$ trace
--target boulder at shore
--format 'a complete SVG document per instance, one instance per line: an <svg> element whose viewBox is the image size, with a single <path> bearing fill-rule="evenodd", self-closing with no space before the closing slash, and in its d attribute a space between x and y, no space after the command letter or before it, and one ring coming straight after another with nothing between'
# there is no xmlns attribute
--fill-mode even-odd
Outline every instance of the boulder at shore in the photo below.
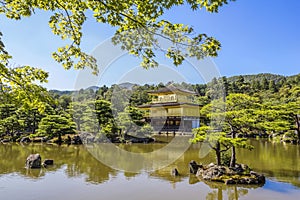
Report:
<svg viewBox="0 0 300 200"><path fill-rule="evenodd" d="M171 171L171 175L174 176L179 176L179 172L178 172L177 168L173 168Z"/></svg>
<svg viewBox="0 0 300 200"><path fill-rule="evenodd" d="M197 161L192 160L189 164L189 169L190 173L195 174L196 174L199 168L202 168L202 165L199 165L195 162Z"/></svg>
<svg viewBox="0 0 300 200"><path fill-rule="evenodd" d="M265 176L261 174L259 174L253 171L246 165L242 164L238 164L237 163L235 167L219 166L212 163L210 164L205 166L199 165L198 172L197 170L196 176L200 179L209 181L213 181L222 182L226 184L245 184L249 185L250 184L263 185L265 182Z"/></svg>
<svg viewBox="0 0 300 200"><path fill-rule="evenodd" d="M44 167L45 167L49 165L53 165L54 164L54 160L50 159L45 159L42 164Z"/></svg>
<svg viewBox="0 0 300 200"><path fill-rule="evenodd" d="M26 160L26 168L41 168L41 156L38 154L32 154L28 156Z"/></svg>

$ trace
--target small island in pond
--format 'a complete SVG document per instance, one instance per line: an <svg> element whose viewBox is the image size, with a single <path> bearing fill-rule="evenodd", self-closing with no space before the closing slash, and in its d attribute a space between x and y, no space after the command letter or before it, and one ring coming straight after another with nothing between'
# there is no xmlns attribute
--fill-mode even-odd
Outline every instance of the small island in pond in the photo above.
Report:
<svg viewBox="0 0 300 200"><path fill-rule="evenodd" d="M251 170L247 165L243 164L236 164L235 167L231 167L219 165L216 165L212 163L208 165L204 165L198 164L194 161L191 161L189 164L190 169L190 173L194 174L201 180L210 181L221 182L227 184L238 184L255 185L253 184L260 185L264 185L265 183L265 176L261 174L259 174Z"/></svg>

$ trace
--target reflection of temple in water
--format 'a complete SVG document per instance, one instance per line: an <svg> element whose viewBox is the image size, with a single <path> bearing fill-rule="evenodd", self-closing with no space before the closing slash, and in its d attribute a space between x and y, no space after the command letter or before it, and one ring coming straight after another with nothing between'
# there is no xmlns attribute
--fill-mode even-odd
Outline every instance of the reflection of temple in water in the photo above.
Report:
<svg viewBox="0 0 300 200"><path fill-rule="evenodd" d="M214 161L214 153L203 158L198 156L201 149L201 144L191 145L187 151L173 163L150 173L143 163L137 163L135 159L124 157L118 159L125 165L133 165L138 167L139 171L134 173L119 171L106 166L93 157L88 150L88 146L62 146L43 144L26 145L14 144L0 144L0 153L3 159L0 160L0 181L1 199L21 199L32 200L31 194L37 191L46 191L40 193L40 199L55 199L69 198L73 193L73 199L84 199L82 195L89 195L94 198L85 198L89 199L119 199L129 194L132 200L144 199L146 193L152 199L184 199L188 197L192 199L222 200L253 199L261 199L275 195L279 199L298 199L300 193L299 188L299 166L296 158L299 158L300 152L299 146L282 144L276 144L258 140L250 140L251 144L256 147L257 152L249 152L245 150L238 150L242 163L250 163L253 167L275 178L268 180L267 185L255 190L256 186L226 185L222 183L208 182L199 179L194 175L189 173L188 163L193 159L200 163L208 163ZM39 169L25 169L25 160L28 155L33 153L40 153L43 160L47 158L54 159L55 165ZM127 151L135 152L143 156L144 161L149 161L147 152L155 151L165 144L122 144ZM173 147L171 153L167 151L157 155L159 160L174 156L180 149ZM95 148L97 152L116 159L117 155L109 152L104 144L102 148ZM46 196L55 194L50 190L43 190L49 187L62 192L54 193L58 196ZM172 176L171 171L175 167L179 172L179 176ZM182 137L189 138L185 136L167 137L182 142ZM10 197L22 188L22 193L15 195L19 198ZM74 182L78 189L74 189Z"/></svg>

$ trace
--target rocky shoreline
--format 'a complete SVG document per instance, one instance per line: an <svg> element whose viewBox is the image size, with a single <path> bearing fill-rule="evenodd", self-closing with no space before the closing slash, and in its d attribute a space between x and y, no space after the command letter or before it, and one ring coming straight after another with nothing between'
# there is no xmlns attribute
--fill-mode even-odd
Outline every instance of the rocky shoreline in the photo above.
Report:
<svg viewBox="0 0 300 200"><path fill-rule="evenodd" d="M85 133L80 133L82 134L70 135L66 135L62 136L60 141L58 137L51 138L45 137L35 137L25 136L17 138L0 138L0 143L20 142L21 143L51 143L58 144L79 145L85 143L110 143L108 142L117 143L125 143L129 144L134 143L151 143L155 142L155 139L151 137L139 137L128 135L122 136L106 137L104 136L100 137L96 137L91 134Z"/></svg>

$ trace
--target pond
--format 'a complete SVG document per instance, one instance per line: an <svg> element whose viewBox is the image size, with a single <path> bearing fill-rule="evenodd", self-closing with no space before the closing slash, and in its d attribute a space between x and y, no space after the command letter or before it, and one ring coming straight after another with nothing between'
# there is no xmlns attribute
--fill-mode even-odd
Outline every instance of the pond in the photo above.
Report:
<svg viewBox="0 0 300 200"><path fill-rule="evenodd" d="M277 144L262 140L250 140L255 149L251 151L243 150L238 151L238 162L247 164L255 171L266 174L267 180L263 187L251 186L229 186L219 183L209 183L200 181L193 175L189 175L188 164L191 160L204 163L209 163L214 161L212 152L205 156L201 155L203 149L201 144L192 145L174 162L166 166L154 168L159 165L153 161L150 165L150 160L155 160L154 156L159 157L158 161L162 163L177 153L177 149L166 155L151 154L151 159L147 159L149 153L163 148L167 145L162 143L148 144L120 144L117 148L143 155L143 160L135 160L135 156L121 158L118 152L105 151L106 146L97 147L85 145L73 146L61 146L46 144L30 144L26 145L16 144L0 144L0 200L37 200L41 199L46 200L73 199L71 200L116 199L128 199L132 200L151 199L179 200L184 199L208 199L212 200L231 199L299 199L300 193L300 146L285 144ZM39 169L25 169L25 158L32 153L40 153L43 159L47 158L54 159L55 165ZM113 158L121 162L112 168L103 164L100 160L106 162L105 157ZM174 178L169 171L175 167L179 170L180 176ZM131 167L131 172L122 171L122 166ZM101 152L104 157L95 156L95 152Z"/></svg>

